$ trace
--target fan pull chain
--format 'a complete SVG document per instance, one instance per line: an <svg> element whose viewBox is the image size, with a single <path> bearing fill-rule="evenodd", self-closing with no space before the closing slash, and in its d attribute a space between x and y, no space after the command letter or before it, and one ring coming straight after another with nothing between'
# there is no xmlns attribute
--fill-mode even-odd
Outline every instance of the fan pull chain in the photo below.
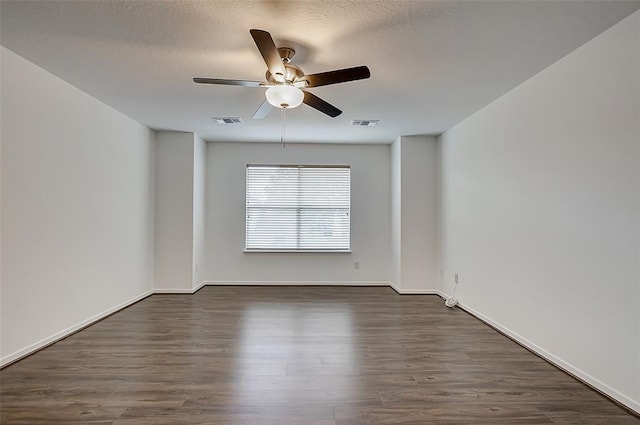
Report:
<svg viewBox="0 0 640 425"><path fill-rule="evenodd" d="M285 112L286 108L282 108L281 111L281 141L282 147L284 150L286 146L285 143L286 123L286 119Z"/></svg>

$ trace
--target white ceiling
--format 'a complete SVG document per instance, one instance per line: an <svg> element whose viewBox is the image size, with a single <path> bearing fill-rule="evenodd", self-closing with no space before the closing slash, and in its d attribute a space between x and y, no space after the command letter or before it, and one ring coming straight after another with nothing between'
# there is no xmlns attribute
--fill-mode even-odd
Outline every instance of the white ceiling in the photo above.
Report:
<svg viewBox="0 0 640 425"><path fill-rule="evenodd" d="M388 143L400 135L439 134L640 8L640 0L632 1L390 1L235 1L162 1L158 0L2 1L0 5L0 42L6 47L138 121L154 129L193 131L209 141L277 141L280 137L280 112L274 109L265 120L249 119L264 97L264 89L233 86L198 85L192 82L193 76L236 79L263 80L266 67L250 35L251 27L270 31L278 46L291 45L299 51L293 61L308 74L361 65L370 66L371 79L309 89L345 112L333 119L305 105L287 112L287 141L358 142ZM240 116L245 123L234 125L218 125L211 120L212 116ZM378 127L351 127L351 119L380 119Z"/></svg>

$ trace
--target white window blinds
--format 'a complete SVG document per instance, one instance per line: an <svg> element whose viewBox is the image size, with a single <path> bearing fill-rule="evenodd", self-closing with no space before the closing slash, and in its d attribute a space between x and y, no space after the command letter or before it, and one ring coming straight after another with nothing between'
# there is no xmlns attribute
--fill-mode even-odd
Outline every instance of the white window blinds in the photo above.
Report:
<svg viewBox="0 0 640 425"><path fill-rule="evenodd" d="M248 165L246 169L246 250L251 251L350 251L350 166L324 166L306 165L302 166L280 165Z"/></svg>

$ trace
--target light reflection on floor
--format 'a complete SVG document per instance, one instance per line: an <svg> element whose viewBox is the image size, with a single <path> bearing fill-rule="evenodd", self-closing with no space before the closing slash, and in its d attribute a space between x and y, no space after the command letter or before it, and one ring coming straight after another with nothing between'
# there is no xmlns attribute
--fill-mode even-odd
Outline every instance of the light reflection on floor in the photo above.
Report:
<svg viewBox="0 0 640 425"><path fill-rule="evenodd" d="M352 311L347 303L333 302L310 305L302 303L279 301L250 303L246 307L240 320L238 343L233 349L237 360L234 392L239 404L271 404L286 403L292 390L296 392L296 398L308 398L310 402L349 398L354 390L353 385L344 385L344 376L358 374L358 360L362 348L354 340Z"/></svg>

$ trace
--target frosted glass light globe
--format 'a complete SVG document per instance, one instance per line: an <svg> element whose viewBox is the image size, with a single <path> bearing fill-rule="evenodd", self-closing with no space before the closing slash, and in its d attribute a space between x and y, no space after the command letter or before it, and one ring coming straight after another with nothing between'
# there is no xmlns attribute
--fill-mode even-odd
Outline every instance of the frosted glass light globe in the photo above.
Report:
<svg viewBox="0 0 640 425"><path fill-rule="evenodd" d="M298 106L303 102L304 94L301 90L296 87L289 85L283 85L285 84L271 87L266 90L265 95L267 100L270 104L279 108L294 108Z"/></svg>

